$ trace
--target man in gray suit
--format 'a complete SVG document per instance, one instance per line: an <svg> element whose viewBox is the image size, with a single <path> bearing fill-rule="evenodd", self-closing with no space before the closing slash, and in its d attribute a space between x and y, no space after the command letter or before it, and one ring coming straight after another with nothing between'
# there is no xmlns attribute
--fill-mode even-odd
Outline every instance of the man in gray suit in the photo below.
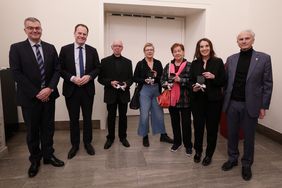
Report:
<svg viewBox="0 0 282 188"><path fill-rule="evenodd" d="M237 53L227 58L226 67L227 79L227 83L223 108L227 115L228 133L228 161L222 165L222 170L227 171L238 165L239 149L238 151L239 133L239 128L241 127L244 133L244 145L243 156L241 160L242 166L242 178L247 181L252 178L251 166L253 162L254 154L254 143L256 126L258 122L258 118L263 119L270 104L273 85L271 60L270 56L264 53L255 51L252 46L255 39L255 34L250 30L246 30L239 33L237 37L237 43L241 50Z"/></svg>

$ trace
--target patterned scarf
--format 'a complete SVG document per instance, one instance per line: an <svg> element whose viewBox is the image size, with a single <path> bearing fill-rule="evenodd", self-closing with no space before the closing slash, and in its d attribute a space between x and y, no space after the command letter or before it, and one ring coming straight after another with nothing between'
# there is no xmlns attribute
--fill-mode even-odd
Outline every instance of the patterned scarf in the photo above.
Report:
<svg viewBox="0 0 282 188"><path fill-rule="evenodd" d="M180 83L176 82L174 82L171 90L171 102L170 106L176 106L177 102L179 101L180 95ZM175 72L175 68L174 64L171 63L169 67L169 73L175 73L176 76L179 76L185 67L187 63L187 61L183 62L182 62L176 74Z"/></svg>

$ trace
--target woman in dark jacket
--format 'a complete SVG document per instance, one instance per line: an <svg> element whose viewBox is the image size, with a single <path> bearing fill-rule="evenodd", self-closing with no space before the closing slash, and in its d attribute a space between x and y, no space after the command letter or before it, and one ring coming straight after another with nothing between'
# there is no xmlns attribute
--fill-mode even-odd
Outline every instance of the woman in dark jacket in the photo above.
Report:
<svg viewBox="0 0 282 188"><path fill-rule="evenodd" d="M198 163L201 161L201 157L203 149L203 138L205 127L207 131L207 144L205 156L202 162L202 165L207 166L211 163L213 154L216 147L217 137L223 99L223 94L222 89L225 83L225 72L224 65L222 59L216 57L213 48L213 46L210 40L206 38L198 40L196 47L194 58L195 59L192 63L190 73L191 77L191 81L190 85L192 92L191 104L193 117L194 127L194 139L195 137L194 148L196 152L194 158L194 162Z"/></svg>
<svg viewBox="0 0 282 188"><path fill-rule="evenodd" d="M160 140L162 142L167 142L172 144L173 140L167 136L164 123L164 114L162 109L157 102L156 97L159 96L161 89L160 80L162 73L163 69L162 65L160 61L153 58L154 54L154 47L152 43L146 43L143 49L145 56L145 58L137 63L134 73L134 77L133 78L136 83L138 83L138 87L142 88L140 92L140 116L138 130L138 135L143 137L143 147L149 147L149 140L148 136L149 128L149 118L151 117L152 134L156 134L161 133Z"/></svg>
<svg viewBox="0 0 282 188"><path fill-rule="evenodd" d="M191 63L184 59L184 55L185 53L183 44L176 43L172 45L171 50L174 59L169 63L165 66L162 77L162 86L171 90L171 103L169 109L174 138L174 141L170 151L175 152L181 147L183 141L187 157L192 155L191 129L191 111L190 107L189 84L189 75Z"/></svg>

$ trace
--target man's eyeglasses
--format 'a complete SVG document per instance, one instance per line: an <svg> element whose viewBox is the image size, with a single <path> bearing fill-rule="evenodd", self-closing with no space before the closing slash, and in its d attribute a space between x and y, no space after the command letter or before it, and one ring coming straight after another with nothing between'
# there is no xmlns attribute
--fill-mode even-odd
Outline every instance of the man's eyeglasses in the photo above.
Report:
<svg viewBox="0 0 282 188"><path fill-rule="evenodd" d="M41 27L34 27L28 26L30 27L26 27L26 29L31 31L34 30L38 31L41 30Z"/></svg>

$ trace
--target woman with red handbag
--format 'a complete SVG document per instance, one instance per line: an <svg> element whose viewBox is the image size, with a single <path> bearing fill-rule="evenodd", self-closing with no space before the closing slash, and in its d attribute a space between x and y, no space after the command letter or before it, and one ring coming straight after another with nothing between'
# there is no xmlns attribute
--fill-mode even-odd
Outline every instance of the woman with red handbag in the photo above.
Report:
<svg viewBox="0 0 282 188"><path fill-rule="evenodd" d="M189 74L191 63L184 59L184 55L185 53L183 44L176 43L172 45L171 50L174 59L169 63L165 66L162 77L162 86L167 89L170 89L171 99L169 109L174 138L174 141L170 151L175 152L181 147L183 141L184 146L186 149L186 155L191 156L192 154L191 129L191 114L189 92L189 79L190 75Z"/></svg>

